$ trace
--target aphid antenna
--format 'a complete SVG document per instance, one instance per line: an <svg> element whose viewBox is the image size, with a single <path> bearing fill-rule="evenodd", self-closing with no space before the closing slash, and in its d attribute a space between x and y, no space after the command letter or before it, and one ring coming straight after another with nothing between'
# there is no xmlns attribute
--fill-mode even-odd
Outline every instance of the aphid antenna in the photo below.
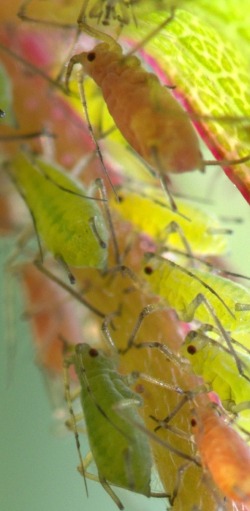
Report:
<svg viewBox="0 0 250 511"><path fill-rule="evenodd" d="M188 259L192 259L200 263L210 269L214 273L242 279L250 280L250 276L245 275L235 272L230 271L223 268L220 268L209 262L203 258L183 251L179 249L173 248L167 245L165 245L158 250L157 254L160 255L164 254L168 252L183 256ZM239 310L250 310L250 304L239 304L235 304L235 311ZM230 235L232 231L227 229L215 230L217 232ZM164 260L166 258L162 256ZM240 307L242 305L242 309ZM238 310L237 306L239 307Z"/></svg>
<svg viewBox="0 0 250 511"><path fill-rule="evenodd" d="M104 202L104 203L108 201L107 197L96 197L83 194L74 190L70 190L70 189L64 186L59 183L46 173L46 171L39 166L39 162L30 151L26 148L25 153L27 157L30 161L35 167L40 174L41 174L56 187L60 189L65 192L75 196L78 196L85 199L92 200L99 202ZM44 136L44 133L41 133L41 136Z"/></svg>
<svg viewBox="0 0 250 511"><path fill-rule="evenodd" d="M119 266L120 264L121 266L121 257L120 253L116 234L112 218L110 209L108 203L108 199L106 189L104 182L101 178L97 178L95 182L97 187L100 191L101 197L104 203L104 207L108 224L110 229L112 244L113 244L114 252L115 265Z"/></svg>
<svg viewBox="0 0 250 511"><path fill-rule="evenodd" d="M117 201L119 201L116 191L113 184L111 180L103 158L100 146L98 141L95 136L93 128L90 119L88 111L86 96L84 87L83 82L83 72L81 69L78 73L78 84L81 101L84 111L88 128L93 141L95 145L97 154L101 164L102 169L107 178L113 192L115 196ZM72 67L71 65L67 70L66 81L66 89L68 86L68 81L74 62L73 64L71 60Z"/></svg>
<svg viewBox="0 0 250 511"><path fill-rule="evenodd" d="M170 8L170 15L160 24L148 34L136 45L127 53L126 52L126 57L133 54L142 48L164 28L168 25L174 20L175 16L176 7L174 3L173 4Z"/></svg>
<svg viewBox="0 0 250 511"><path fill-rule="evenodd" d="M1 141L5 143L7 142L11 142L17 140L28 140L43 137L47 137L51 139L56 139L57 135L51 132L50 132L43 130L41 131L33 132L21 133L10 135L0 135L0 141Z"/></svg>
<svg viewBox="0 0 250 511"><path fill-rule="evenodd" d="M187 335L184 342L189 341L191 342L197 338L203 341L206 346L207 342L208 342L214 346L218 347L225 352L229 354L231 353L229 348L225 346L219 341L212 338L208 335L207 336L207 332L215 332L214 327L211 326L213 325L203 325L197 330L191 330ZM249 355L250 355L250 349L249 349L241 343L235 339L230 337L232 345L236 345L236 348L240 348L241 350Z"/></svg>
<svg viewBox="0 0 250 511"><path fill-rule="evenodd" d="M0 44L0 49L5 53L16 60L17 61L22 63L26 69L27 69L36 75L40 76L41 77L51 85L58 88L59 89L64 93L65 93L65 87L58 82L57 82L47 74L40 68L38 68L31 63L29 62L20 55L19 55L15 52L9 48L8 48L1 43Z"/></svg>

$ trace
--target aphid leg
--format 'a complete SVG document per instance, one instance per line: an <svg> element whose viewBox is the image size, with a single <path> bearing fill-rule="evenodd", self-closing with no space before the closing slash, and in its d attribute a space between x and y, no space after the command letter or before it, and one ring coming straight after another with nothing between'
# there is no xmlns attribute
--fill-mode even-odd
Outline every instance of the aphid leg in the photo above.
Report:
<svg viewBox="0 0 250 511"><path fill-rule="evenodd" d="M38 269L40 271L48 278L60 286L88 309L92 312L99 317L104 319L106 316L106 314L97 309L97 308L82 297L83 296L73 289L62 280L55 275L46 268L43 265L40 261L41 260L36 260L35 259L34 264Z"/></svg>
<svg viewBox="0 0 250 511"><path fill-rule="evenodd" d="M175 485L173 492L171 496L170 501L171 506L173 506L176 498L178 494L179 490L181 486L182 481L184 472L191 466L190 462L188 462L178 467L177 472L176 482Z"/></svg>
<svg viewBox="0 0 250 511"><path fill-rule="evenodd" d="M150 416L151 419L158 423L154 430L156 433L160 428L168 429L168 423L177 415L179 411L190 399L193 394L191 391L187 392L186 393L170 414L163 419L159 420L155 416L151 415Z"/></svg>
<svg viewBox="0 0 250 511"><path fill-rule="evenodd" d="M205 296L200 292L192 301L187 307L184 316L184 321L190 322L194 317L196 309L202 304L206 307L214 321L218 329L226 343L230 352L234 359L239 372L244 378L250 381L250 376L245 375L243 369L242 362L239 357L233 346L231 339L217 315L216 315L212 306Z"/></svg>
<svg viewBox="0 0 250 511"><path fill-rule="evenodd" d="M91 26L86 23L85 10L85 5L83 5L79 14L77 21L80 30L86 33L92 37L108 43L108 44L112 46L116 46L117 43L113 37Z"/></svg>
<svg viewBox="0 0 250 511"><path fill-rule="evenodd" d="M107 482L99 473L99 480L105 490L116 504L119 509L123 511L124 507L122 503L118 497Z"/></svg>
<svg viewBox="0 0 250 511"><path fill-rule="evenodd" d="M171 209L176 212L178 211L178 210L177 206L169 189L168 183L167 180L168 179L164 174L164 170L165 169L161 168L161 164L158 156L157 149L152 147L151 149L152 155L154 158L156 164L156 168L158 171L158 176L160 180L160 182L165 193L166 193L170 203Z"/></svg>
<svg viewBox="0 0 250 511"><path fill-rule="evenodd" d="M68 361L65 357L64 362L64 378L65 394L65 398L67 402L70 415L72 419L72 423L75 439L82 472L84 479L85 488L87 496L88 496L88 491L87 486L83 461L81 453L80 446L79 434L78 434L76 418L74 412L72 404L72 400L70 392L70 388L69 369L70 365L73 363L72 358L68 358Z"/></svg>
<svg viewBox="0 0 250 511"><path fill-rule="evenodd" d="M34 23L41 25L51 26L55 28L72 29L76 29L76 25L74 24L60 23L49 20L40 19L29 16L27 13L28 6L34 1L32 0L24 0L21 4L18 10L17 15L22 21Z"/></svg>
<svg viewBox="0 0 250 511"><path fill-rule="evenodd" d="M167 305L153 304L149 304L143 308L141 312L138 317L133 329L128 339L126 347L118 350L118 354L126 354L131 348L140 349L147 348L154 349L154 348L162 352L165 356L179 367L187 364L187 360L174 353L168 346L161 343L157 341L143 342L137 343L135 342L137 335L144 320L149 314L166 309L167 309ZM111 316L106 316L103 322L102 327L102 331L105 338L108 344L114 348L115 344L110 333L109 324L111 320Z"/></svg>
<svg viewBox="0 0 250 511"><path fill-rule="evenodd" d="M86 478L93 481L100 483L111 498L116 504L119 509L123 511L124 507L122 503L116 494L112 489L111 487L106 481L100 474L96 475L90 473L86 471L93 458L91 452L86 455L86 456L83 461L84 470L84 474L82 471L82 467L81 466L77 467L80 474L84 476Z"/></svg>
<svg viewBox="0 0 250 511"><path fill-rule="evenodd" d="M166 241L171 234L173 233L177 233L183 245L189 259L190 259L192 267L193 266L195 266L195 259L190 245L188 241L188 240L184 234L183 230L179 225L177 222L173 221L167 225L164 230L164 244L166 244ZM164 251L164 246L163 249Z"/></svg>
<svg viewBox="0 0 250 511"><path fill-rule="evenodd" d="M74 276L70 270L69 267L63 258L60 254L55 254L55 259L60 265L64 270L69 278L70 284L74 285L76 281Z"/></svg>
<svg viewBox="0 0 250 511"><path fill-rule="evenodd" d="M98 141L95 135L89 115L85 91L84 86L84 79L83 72L82 70L78 72L78 84L81 101L84 111L88 128L93 141L95 145L97 154L101 164L102 169L107 178L110 185L118 202L118 197L115 189L111 180L103 158L100 146ZM66 89L68 90L68 85L71 73L73 68L76 63L79 63L79 55L75 55L70 61L68 65L65 80Z"/></svg>
<svg viewBox="0 0 250 511"><path fill-rule="evenodd" d="M98 178L95 182L96 185L100 191L101 196L103 200L103 205L105 210L106 216L110 231L114 250L114 255L115 263L117 266L121 265L121 259L117 238L115 231L113 222L110 209L108 203L108 199L106 189L104 183L102 179Z"/></svg>
<svg viewBox="0 0 250 511"><path fill-rule="evenodd" d="M153 432L146 428L142 423L135 420L130 417L126 417L126 420L132 424L133 426L141 431L146 435L152 440L158 444L169 450L181 458L185 459L192 462L198 466L200 466L200 462L195 458L184 452L175 447L165 440L162 439ZM120 409L120 413L121 415L125 414L121 407Z"/></svg>
<svg viewBox="0 0 250 511"><path fill-rule="evenodd" d="M139 378L153 384L158 386L175 392L182 395L186 393L180 387L161 381L163 380L159 380L156 378L152 377L148 374L136 371L132 371L130 375L132 381L135 381L139 379Z"/></svg>

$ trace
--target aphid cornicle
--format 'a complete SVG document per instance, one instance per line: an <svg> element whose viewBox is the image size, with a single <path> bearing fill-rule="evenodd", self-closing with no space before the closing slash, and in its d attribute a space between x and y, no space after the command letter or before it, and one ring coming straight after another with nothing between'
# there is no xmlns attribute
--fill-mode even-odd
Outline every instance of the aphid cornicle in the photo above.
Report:
<svg viewBox="0 0 250 511"><path fill-rule="evenodd" d="M107 260L107 247L109 235L102 211L96 200L87 198L87 193L83 186L76 182L60 168L37 158L33 159L25 153L19 153L11 162L7 164L6 168L24 199L32 215L37 234L44 242L47 248L56 258L67 266L104 268Z"/></svg>
<svg viewBox="0 0 250 511"><path fill-rule="evenodd" d="M108 42L100 43L91 51L81 53L72 57L67 67L66 82L67 86L74 65L78 63L82 65L84 72L91 77L101 89L109 111L114 120L116 125L134 150L143 158L153 171L162 178L169 172L178 173L199 169L203 169L203 161L199 146L198 137L187 115L168 89L162 85L157 77L143 68L140 61L136 56L123 54L121 46L109 36L94 30L84 24L79 23L80 28L90 34Z"/></svg>
<svg viewBox="0 0 250 511"><path fill-rule="evenodd" d="M235 430L226 423L223 417L218 415L214 409L208 407L203 409L200 408L194 411L191 423L197 444L203 464L209 471L216 484L225 496L239 503L249 505L250 503L250 448Z"/></svg>
<svg viewBox="0 0 250 511"><path fill-rule="evenodd" d="M74 364L81 388L80 393L81 400L91 451L98 470L98 476L101 483L105 483L104 487L109 483L147 496L151 496L150 487L151 470L152 462L151 453L147 437L130 423L136 419L137 423L142 423L136 408L141 404L141 397L130 389L125 377L118 373L114 359L100 350L92 348L87 344L78 344L75 348L75 352L66 363L66 367ZM119 407L122 407L123 413L119 413Z"/></svg>

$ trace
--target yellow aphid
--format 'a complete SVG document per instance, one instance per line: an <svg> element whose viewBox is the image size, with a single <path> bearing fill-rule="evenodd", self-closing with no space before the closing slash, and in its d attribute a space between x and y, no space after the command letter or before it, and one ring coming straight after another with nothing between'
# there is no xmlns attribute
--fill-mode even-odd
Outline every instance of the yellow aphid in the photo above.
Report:
<svg viewBox="0 0 250 511"><path fill-rule="evenodd" d="M179 215L168 207L166 203L166 199L162 190L157 188L147 187L141 193L123 189L119 190L119 203L115 200L111 199L112 208L118 211L122 218L131 222L139 230L149 235L157 244L166 245L170 248L185 251L185 242L188 244L192 253L200 255L219 255L225 253L227 246L227 238L223 228L216 217L204 212L196 205L182 199L176 201Z"/></svg>

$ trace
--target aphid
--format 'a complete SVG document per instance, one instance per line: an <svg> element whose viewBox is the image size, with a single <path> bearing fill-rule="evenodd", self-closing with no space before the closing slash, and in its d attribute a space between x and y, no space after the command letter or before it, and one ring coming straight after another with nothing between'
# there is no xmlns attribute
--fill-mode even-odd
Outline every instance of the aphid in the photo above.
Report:
<svg viewBox="0 0 250 511"><path fill-rule="evenodd" d="M95 199L87 198L86 190L69 176L64 173L62 169L39 159L32 160L32 158L21 152L8 165L8 171L30 210L39 242L41 237L49 251L65 266L105 268L107 258L108 230L106 226L103 214Z"/></svg>
<svg viewBox="0 0 250 511"><path fill-rule="evenodd" d="M164 246L165 244L170 248L188 251L194 254L217 255L225 253L227 246L226 231L219 222L215 216L210 215L191 203L180 198L176 202L180 216L167 207L165 198L163 192L158 188L148 187L139 192L127 190L123 188L118 192L119 196L119 202L111 199L112 208L118 211L124 219L130 221L139 230L144 232L153 238L156 243Z"/></svg>
<svg viewBox="0 0 250 511"><path fill-rule="evenodd" d="M246 504L250 504L250 448L235 430L226 423L223 417L218 415L212 408L208 407L203 409L200 408L195 410L191 423L202 462L204 466L210 473L215 483L225 496L239 503Z"/></svg>
<svg viewBox="0 0 250 511"><path fill-rule="evenodd" d="M169 260L162 259L160 263L158 258L152 259L149 264L144 267L144 276L149 283L153 291L164 299L171 308L175 309L180 320L187 322L196 320L204 324L210 325L224 340L237 365L239 372L243 374L242 364L235 350L231 341L231 334L237 341L237 332L249 332L249 322L250 312L242 312L240 317L237 312L238 309L237 304L250 304L250 295L249 291L239 284L231 281L220 276L193 268L192 272ZM230 335L226 332L230 331ZM247 375L243 375L248 379Z"/></svg>
<svg viewBox="0 0 250 511"><path fill-rule="evenodd" d="M120 131L131 146L145 161L152 173L157 174L168 193L166 178L168 173L180 173L197 169L204 170L206 163L202 158L197 135L188 116L168 89L162 85L157 77L143 68L139 59L132 54L124 55L121 47L112 37L89 26L82 20L80 15L78 19L79 28L90 35L104 41L96 46L93 50L81 53L72 57L69 62L66 75L66 88L75 63L81 64L84 73L90 76L101 89L109 111ZM175 8L171 8L171 15L158 27L157 31L163 28L173 20ZM155 29L138 46L143 46L156 33ZM82 100L87 116L86 101L82 96ZM233 163L240 163L248 158L236 160ZM177 209L171 197L172 209Z"/></svg>
<svg viewBox="0 0 250 511"><path fill-rule="evenodd" d="M134 150L144 159L151 169L163 178L167 172L182 172L202 167L202 157L200 152L198 138L190 121L180 105L172 96L168 89L162 85L157 77L143 68L139 59L131 55L123 55L121 47L113 38L94 29L79 20L79 27L91 35L106 42L97 45L92 51L84 52L71 58L67 68L66 81L67 87L73 67L77 62L81 64L85 74L89 75L101 89L110 113L114 120L116 125ZM173 13L165 23L169 23L173 17Z"/></svg>
<svg viewBox="0 0 250 511"><path fill-rule="evenodd" d="M237 424L242 426L246 430L250 431L250 381L240 377L231 354L224 344L222 344L222 340L216 341L198 332L190 332L187 337L181 349L181 354L189 359L193 369L196 374L203 377L204 381L210 384L212 389L217 393L224 407L229 410L238 413L239 417ZM250 373L250 353L243 351L242 346L240 350L238 343L234 346L243 368L247 368Z"/></svg>
<svg viewBox="0 0 250 511"><path fill-rule="evenodd" d="M92 348L87 344L78 344L73 355L65 363L67 368L72 363L76 370L81 387L80 395L91 451L98 470L98 479L115 501L120 509L124 508L110 488L109 483L147 496L151 496L150 487L150 482L152 462L151 453L147 437L134 427L126 418L142 423L136 407L142 404L140 396L131 390L128 384L128 379L118 373L116 364L113 358L102 351ZM69 406L72 411L70 396L68 389ZM120 406L123 411L122 416L119 412ZM84 470L83 475L89 476Z"/></svg>

